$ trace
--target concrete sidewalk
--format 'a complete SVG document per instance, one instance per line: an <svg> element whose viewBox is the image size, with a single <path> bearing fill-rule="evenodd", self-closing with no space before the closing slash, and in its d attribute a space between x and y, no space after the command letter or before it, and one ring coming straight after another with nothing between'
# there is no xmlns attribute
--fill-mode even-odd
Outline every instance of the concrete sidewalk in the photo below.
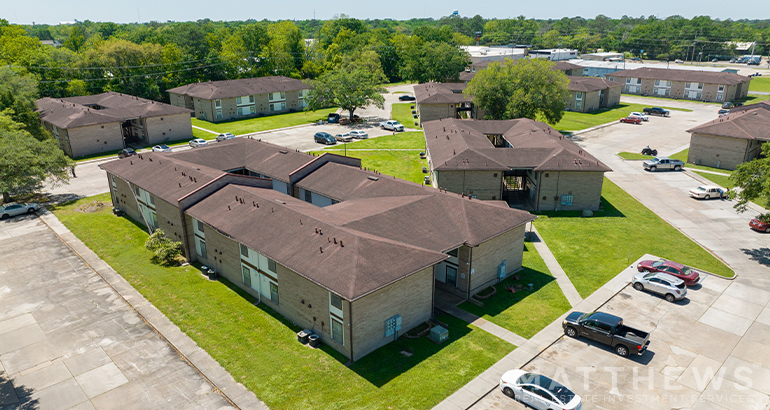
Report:
<svg viewBox="0 0 770 410"><path fill-rule="evenodd" d="M556 280L563 293L573 308L584 300L569 279L569 278L545 243L532 223L530 222L531 230L529 239L537 251Z"/></svg>

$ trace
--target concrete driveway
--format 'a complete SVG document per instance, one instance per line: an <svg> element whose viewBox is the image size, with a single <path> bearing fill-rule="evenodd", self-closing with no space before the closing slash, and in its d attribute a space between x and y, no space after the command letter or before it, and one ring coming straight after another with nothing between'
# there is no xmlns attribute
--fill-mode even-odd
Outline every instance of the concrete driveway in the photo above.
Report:
<svg viewBox="0 0 770 410"><path fill-rule="evenodd" d="M0 410L33 409L43 410L74 409L223 409L232 408L223 396L214 391L211 384L185 360L117 294L115 290L67 246L37 216L29 215L0 222L0 307Z"/></svg>

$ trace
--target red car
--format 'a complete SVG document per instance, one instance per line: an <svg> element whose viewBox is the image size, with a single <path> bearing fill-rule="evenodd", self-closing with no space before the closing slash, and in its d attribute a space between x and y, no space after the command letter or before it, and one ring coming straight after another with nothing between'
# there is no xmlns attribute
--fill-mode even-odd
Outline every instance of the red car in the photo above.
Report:
<svg viewBox="0 0 770 410"><path fill-rule="evenodd" d="M770 233L770 222L764 222L759 219L755 218L750 221L749 226L753 229L757 231L768 233Z"/></svg>
<svg viewBox="0 0 770 410"><path fill-rule="evenodd" d="M641 124L642 120L641 118L637 117L623 117L625 118L621 118L620 121L622 123Z"/></svg>
<svg viewBox="0 0 770 410"><path fill-rule="evenodd" d="M649 260L645 260L640 262L637 266L638 272L661 272L669 274L678 278L684 281L685 285L690 286L697 284L700 278L699 273L692 268L682 264L670 261L662 260L655 261Z"/></svg>

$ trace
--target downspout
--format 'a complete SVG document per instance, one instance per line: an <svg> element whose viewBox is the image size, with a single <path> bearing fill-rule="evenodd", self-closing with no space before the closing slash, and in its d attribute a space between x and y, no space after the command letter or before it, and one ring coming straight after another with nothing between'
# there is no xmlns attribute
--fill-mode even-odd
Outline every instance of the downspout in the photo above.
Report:
<svg viewBox="0 0 770 410"><path fill-rule="evenodd" d="M349 301L348 303L349 309L349 320L348 318L350 325L349 324L350 344L350 351L351 355L350 359L353 363L355 361L354 357L353 327L352 302L353 301Z"/></svg>
<svg viewBox="0 0 770 410"><path fill-rule="evenodd" d="M467 296L467 300L469 300L471 296L471 287L472 273L471 275L472 267L472 262L473 264L472 255L473 247L470 247L469 263L468 274L468 285Z"/></svg>

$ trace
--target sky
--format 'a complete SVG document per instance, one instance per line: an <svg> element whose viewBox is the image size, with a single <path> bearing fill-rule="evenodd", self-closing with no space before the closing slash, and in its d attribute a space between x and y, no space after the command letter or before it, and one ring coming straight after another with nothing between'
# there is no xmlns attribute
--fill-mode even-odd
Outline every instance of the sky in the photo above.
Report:
<svg viewBox="0 0 770 410"><path fill-rule="evenodd" d="M495 0L417 0L363 1L338 2L301 0L268 2L264 0L252 1L219 1L189 0L185 1L149 0L105 0L101 1L37 0L31 3L17 0L0 0L0 17L14 23L25 24L37 23L54 24L65 21L109 21L120 23L158 21L194 21L199 19L226 20L266 19L270 20L287 19L303 20L315 18L326 20L342 13L358 19L392 18L399 20L427 17L438 18L449 15L457 8L461 16L473 16L478 14L486 18L507 18L522 15L528 18L544 19L581 16L590 19L600 14L617 19L625 15L634 17L647 16L653 13L660 18L678 14L689 19L700 14L722 19L770 19L770 8L767 0L742 0L739 7L727 7L725 0L671 0L648 3L614 0L549 0L527 1Z"/></svg>

